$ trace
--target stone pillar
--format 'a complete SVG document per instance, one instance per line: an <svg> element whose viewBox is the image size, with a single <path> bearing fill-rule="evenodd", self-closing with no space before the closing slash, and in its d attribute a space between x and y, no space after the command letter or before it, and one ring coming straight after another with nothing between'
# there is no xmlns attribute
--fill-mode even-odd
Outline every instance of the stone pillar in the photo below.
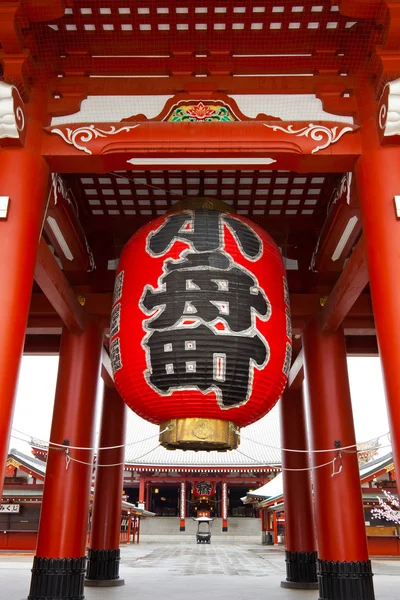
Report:
<svg viewBox="0 0 400 600"><path fill-rule="evenodd" d="M91 321L83 334L75 334L63 329L54 409L50 439L53 443L62 444L65 449L50 445L48 455L36 554L34 558L29 600L83 600L83 595L86 560L85 556L92 471L96 391L98 379L102 341L102 332L96 322ZM91 448L78 450L72 447Z"/></svg>
<svg viewBox="0 0 400 600"><path fill-rule="evenodd" d="M312 454L314 498L318 546L317 570L319 585L320 600L374 600L374 594L371 565L368 553L359 471L347 369L345 340L342 327L333 333L321 333L316 322L312 321L306 327L303 338L306 382L308 390L311 447L313 451L328 450ZM353 447L350 451L341 452L340 447ZM334 459L334 464L318 468Z"/></svg>
<svg viewBox="0 0 400 600"><path fill-rule="evenodd" d="M301 589L318 589L316 566L317 557L311 486L309 454L305 452L308 448L303 392L303 385L295 389L290 389L285 391L280 401L281 429L281 443L283 448L304 451L302 452L282 452L283 478L285 517L285 530L286 580L281 583L282 587L287 587Z"/></svg>
<svg viewBox="0 0 400 600"><path fill-rule="evenodd" d="M124 580L119 577L121 512L122 512L122 495L124 468L126 417L126 406L115 388L104 387L101 426L97 463L91 534L85 585L106 587L111 586L124 585Z"/></svg>

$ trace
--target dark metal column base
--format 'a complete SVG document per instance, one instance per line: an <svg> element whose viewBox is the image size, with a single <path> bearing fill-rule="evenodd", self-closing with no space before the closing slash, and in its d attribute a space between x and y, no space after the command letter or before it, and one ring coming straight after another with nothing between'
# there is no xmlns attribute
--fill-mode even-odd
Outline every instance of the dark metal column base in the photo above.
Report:
<svg viewBox="0 0 400 600"><path fill-rule="evenodd" d="M31 585L28 600L84 600L84 582L86 562L86 557L74 558L43 558L35 556L32 571Z"/></svg>
<svg viewBox="0 0 400 600"><path fill-rule="evenodd" d="M93 580L85 579L84 583L85 587L114 587L126 585L124 579L118 578L119 579L105 580Z"/></svg>
<svg viewBox="0 0 400 600"><path fill-rule="evenodd" d="M99 550L89 549L85 585L90 585L89 581L117 581L119 578L120 548L112 550Z"/></svg>
<svg viewBox="0 0 400 600"><path fill-rule="evenodd" d="M300 584L308 584L302 589L314 589L318 588L317 568L317 552L297 552L286 550L285 554L286 570L286 582L282 582L282 587L296 587L297 589L301 589ZM283 583L292 584L296 585L283 585ZM312 583L311 587L307 586Z"/></svg>
<svg viewBox="0 0 400 600"><path fill-rule="evenodd" d="M317 560L317 570L319 585L319 600L374 600L373 575L370 561L348 562Z"/></svg>
<svg viewBox="0 0 400 600"><path fill-rule="evenodd" d="M281 581L281 588L297 589L314 590L319 588L318 582L296 582L285 580Z"/></svg>

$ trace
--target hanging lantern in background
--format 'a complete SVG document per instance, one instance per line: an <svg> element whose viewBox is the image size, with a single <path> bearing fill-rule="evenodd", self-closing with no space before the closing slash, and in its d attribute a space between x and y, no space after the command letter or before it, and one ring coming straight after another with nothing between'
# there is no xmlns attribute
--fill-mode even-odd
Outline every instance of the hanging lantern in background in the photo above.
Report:
<svg viewBox="0 0 400 600"><path fill-rule="evenodd" d="M198 481L194 482L192 490L193 495L197 497L212 497L215 493L215 486L213 482L209 481Z"/></svg>
<svg viewBox="0 0 400 600"><path fill-rule="evenodd" d="M291 358L291 324L287 284L281 255L275 243L266 232L243 217L214 210L183 210L163 216L142 227L129 241L121 254L115 284L110 332L110 351L116 387L128 406L143 418L161 425L160 442L168 448L199 449L230 449L238 446L238 427L247 425L261 418L274 406L285 386Z"/></svg>

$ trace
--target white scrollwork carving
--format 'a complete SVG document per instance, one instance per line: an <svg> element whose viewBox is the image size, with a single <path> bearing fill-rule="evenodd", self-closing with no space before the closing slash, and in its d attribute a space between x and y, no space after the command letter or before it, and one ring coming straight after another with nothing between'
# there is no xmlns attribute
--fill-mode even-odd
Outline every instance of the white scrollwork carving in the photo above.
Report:
<svg viewBox="0 0 400 600"><path fill-rule="evenodd" d="M64 182L60 176L56 173L52 173L52 183L53 189L54 205L57 205L59 193L62 197L62 198L70 204L73 204L69 194L66 186Z"/></svg>
<svg viewBox="0 0 400 600"><path fill-rule="evenodd" d="M349 173L345 173L338 187L333 190L330 200L328 204L327 212L328 214L330 210L344 194L345 195L347 204L350 204L350 199L352 176L352 172L347 172Z"/></svg>
<svg viewBox="0 0 400 600"><path fill-rule="evenodd" d="M307 125L299 129L294 129L293 125L284 126L272 125L265 123L263 124L274 131L281 131L284 133L295 135L297 137L306 137L318 142L325 140L323 144L316 146L312 151L312 155L326 148L330 145L336 143L345 133L354 131L353 127L346 126L340 129L340 126L329 128L323 125L310 123Z"/></svg>
<svg viewBox="0 0 400 600"><path fill-rule="evenodd" d="M23 102L16 87L4 82L0 82L0 139L5 138L20 139L20 133L24 130L25 124L25 119L23 107Z"/></svg>
<svg viewBox="0 0 400 600"><path fill-rule="evenodd" d="M109 130L103 130L92 124L83 126L73 129L66 127L65 130L58 128L51 129L51 133L56 133L68 144L72 145L77 149L82 151L88 154L92 154L91 150L88 149L85 144L99 137L105 138L111 135L115 135L123 131L127 132L139 126L139 124L124 126L117 129L114 125L110 126Z"/></svg>
<svg viewBox="0 0 400 600"><path fill-rule="evenodd" d="M386 104L382 104L382 105L379 111L379 117L378 115L379 121L379 125L382 130L384 130L386 126L387 120L387 108L388 108Z"/></svg>
<svg viewBox="0 0 400 600"><path fill-rule="evenodd" d="M383 92L378 117L379 126L383 132L384 137L389 136L400 135L400 78L387 84Z"/></svg>

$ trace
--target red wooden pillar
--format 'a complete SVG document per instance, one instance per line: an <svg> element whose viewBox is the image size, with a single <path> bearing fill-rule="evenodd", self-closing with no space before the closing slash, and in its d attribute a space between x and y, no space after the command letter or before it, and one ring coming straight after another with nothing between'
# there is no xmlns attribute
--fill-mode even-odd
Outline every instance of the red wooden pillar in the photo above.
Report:
<svg viewBox="0 0 400 600"><path fill-rule="evenodd" d="M145 507L148 511L149 509L147 503L147 498L145 497L146 487L145 482L145 478L144 474L140 474L139 477L139 491L138 506L141 507Z"/></svg>
<svg viewBox="0 0 400 600"><path fill-rule="evenodd" d="M361 116L362 154L356 165L357 187L360 201L364 240L367 257L369 278L377 337L385 387L393 454L396 471L400 472L400 343L400 221L396 213L396 207L399 203L400 187L400 147L396 136L389 138L392 145L388 147L381 147L377 136L378 108L371 90L362 89L358 100Z"/></svg>
<svg viewBox="0 0 400 600"><path fill-rule="evenodd" d="M326 452L312 453L314 496L318 546L318 557L317 568L321 600L373 600L374 596L371 565L369 560L357 455L356 451L340 451L340 447L356 446L347 369L345 340L342 328L333 333L321 333L316 322L312 321L307 325L303 338L306 381L308 389L311 443L311 450L333 449ZM335 463L321 468L317 467L336 458Z"/></svg>
<svg viewBox="0 0 400 600"><path fill-rule="evenodd" d="M124 466L126 417L126 406L115 388L104 387L101 426L97 464L91 534L85 585L98 586L115 586L124 584L124 580L119 577L120 550L119 548Z"/></svg>
<svg viewBox="0 0 400 600"><path fill-rule="evenodd" d="M228 529L228 491L227 482L223 481L222 484L222 500L221 504L222 508L222 531L227 533Z"/></svg>
<svg viewBox="0 0 400 600"><path fill-rule="evenodd" d="M0 299L1 304L0 319L0 391L0 489L2 489L14 408L14 401L20 361L22 355L33 282L37 250L46 206L49 171L46 163L41 156L40 140L42 135L42 126L46 118L43 113L46 103L40 92L32 91L31 102L27 107L26 124L27 132L24 148L0 149L0 196L8 200L8 210L6 218L0 218L0 280L1 284Z"/></svg>
<svg viewBox="0 0 400 600"><path fill-rule="evenodd" d="M288 587L300 589L314 589L318 587L317 581L316 564L317 557L311 487L309 456L307 452L282 452L283 480L285 515L285 543L287 576L281 587ZM308 446L303 393L303 386L293 389L289 389L285 391L280 401L281 431L281 442L283 448L298 450L307 450Z"/></svg>
<svg viewBox="0 0 400 600"><path fill-rule="evenodd" d="M129 544L131 543L131 539L132 521L132 517L130 513L128 513L128 522L127 533L128 537L127 542Z"/></svg>
<svg viewBox="0 0 400 600"><path fill-rule="evenodd" d="M29 600L82 599L86 564L85 553L92 471L93 450L77 450L72 447L92 448L94 443L94 426L96 391L99 372L100 355L102 343L102 333L96 322L90 322L85 332L79 335L64 329L61 342L58 375L50 440L55 443L71 446L70 450L65 450L50 445L48 455L37 547L33 565Z"/></svg>
<svg viewBox="0 0 400 600"><path fill-rule="evenodd" d="M273 513L273 528L274 542L275 546L278 542L278 528L277 517L277 513L275 510Z"/></svg>
<svg viewBox="0 0 400 600"><path fill-rule="evenodd" d="M137 544L139 544L140 538L140 526L141 518L139 514L136 518L135 516L136 526L136 536Z"/></svg>
<svg viewBox="0 0 400 600"><path fill-rule="evenodd" d="M185 531L185 527L186 507L186 481L182 481L180 484L180 505L179 503L180 509L180 531Z"/></svg>

